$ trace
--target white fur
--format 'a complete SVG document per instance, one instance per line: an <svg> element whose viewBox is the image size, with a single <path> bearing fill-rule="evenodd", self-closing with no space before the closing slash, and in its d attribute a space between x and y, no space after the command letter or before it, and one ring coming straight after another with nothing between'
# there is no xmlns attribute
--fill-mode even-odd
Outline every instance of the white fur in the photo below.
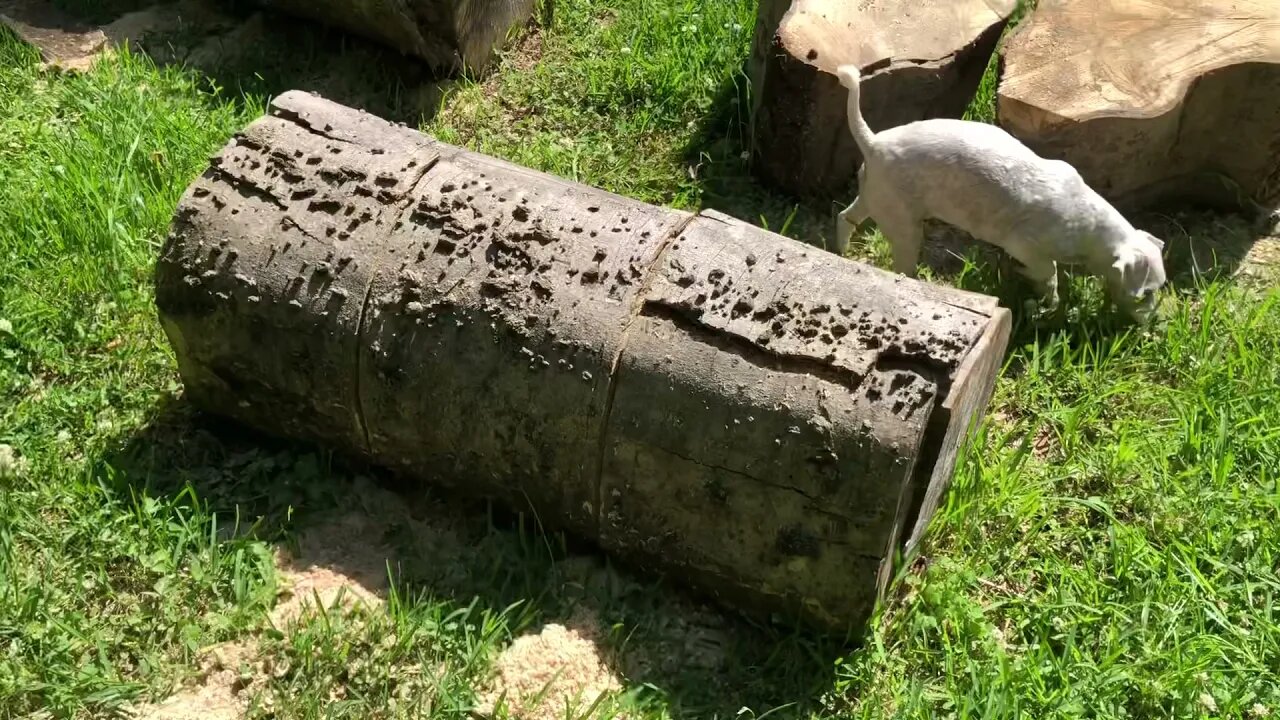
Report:
<svg viewBox="0 0 1280 720"><path fill-rule="evenodd" d="M1087 186L1077 171L1065 162L1041 158L1005 131L989 124L945 119L924 120L873 133L862 117L859 101L859 71L854 65L838 68L841 83L848 89L848 123L865 161L858 173L859 196L837 218L836 250L843 255L855 226L869 218L875 221L892 246L894 271L913 276L919 259L925 219L938 219L999 247L1022 264L1020 271L1038 285L1051 309L1057 306L1057 264L1079 265L1105 280L1115 303L1138 319L1147 319L1156 308L1156 291L1166 282L1159 239L1132 226L1118 211Z"/></svg>

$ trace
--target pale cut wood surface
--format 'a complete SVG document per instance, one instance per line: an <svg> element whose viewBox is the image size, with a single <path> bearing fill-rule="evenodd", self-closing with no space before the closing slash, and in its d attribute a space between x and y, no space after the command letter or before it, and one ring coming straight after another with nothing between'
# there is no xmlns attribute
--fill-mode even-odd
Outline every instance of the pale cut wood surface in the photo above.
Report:
<svg viewBox="0 0 1280 720"><path fill-rule="evenodd" d="M1013 10L1017 0L959 0L952 2L920 2L916 0L860 0L853 2L830 0L795 0L780 24L777 34L779 42L787 52L832 75L841 64L854 64L864 68L942 61L971 44L991 27L1002 24Z"/></svg>
<svg viewBox="0 0 1280 720"><path fill-rule="evenodd" d="M1280 204L1280 3L1275 0L1043 0L1006 43L998 96L999 122L1039 153L1073 163L1089 183L1113 201L1145 205L1173 197L1205 200L1213 204L1260 204L1270 210Z"/></svg>

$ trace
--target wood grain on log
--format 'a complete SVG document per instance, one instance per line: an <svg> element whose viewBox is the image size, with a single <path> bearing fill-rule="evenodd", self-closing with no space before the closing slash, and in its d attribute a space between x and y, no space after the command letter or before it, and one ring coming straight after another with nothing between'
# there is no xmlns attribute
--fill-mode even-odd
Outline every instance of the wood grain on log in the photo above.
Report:
<svg viewBox="0 0 1280 720"><path fill-rule="evenodd" d="M869 124L875 131L930 117L959 117L971 99L1016 0L956 0L949 2L920 2L916 0L761 0L750 68L754 75L754 166L763 179L793 194L827 196L845 193L862 159L846 126L846 93L833 74L839 65L856 64L868 76L862 86L862 107Z"/></svg>
<svg viewBox="0 0 1280 720"><path fill-rule="evenodd" d="M1071 162L1096 190L1118 203L1142 205L1178 197L1248 206L1256 202L1270 209L1280 205L1280 3L1275 0L1044 0L1004 46L1004 73L997 93L1000 124L1041 154Z"/></svg>
<svg viewBox="0 0 1280 720"><path fill-rule="evenodd" d="M382 43L407 54L421 58L437 69L445 71L481 71L486 68L512 28L531 17L535 0L260 0L266 5L331 25Z"/></svg>
<svg viewBox="0 0 1280 720"><path fill-rule="evenodd" d="M737 608L798 613L831 626L857 625L866 619L898 550L949 479L960 437L985 405L1007 340L1009 316L992 298L924 284L841 259L710 211L697 215L651 206L453 147L310 95L292 92L275 99L270 113L232 140L181 201L157 270L157 304L192 402L274 434L325 442L431 483L494 497L593 540L609 551L675 575Z"/></svg>

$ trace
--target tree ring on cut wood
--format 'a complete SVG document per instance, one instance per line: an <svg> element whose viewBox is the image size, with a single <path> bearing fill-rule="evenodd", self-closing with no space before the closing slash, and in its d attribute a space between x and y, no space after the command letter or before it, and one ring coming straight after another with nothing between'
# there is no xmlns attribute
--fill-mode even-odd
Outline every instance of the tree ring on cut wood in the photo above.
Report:
<svg viewBox="0 0 1280 720"><path fill-rule="evenodd" d="M1268 212L1280 205L1280 2L1267 0L1044 0L1005 43L998 97L999 123L1038 153L1073 164L1091 186L1114 203L1136 209L1176 199Z"/></svg>

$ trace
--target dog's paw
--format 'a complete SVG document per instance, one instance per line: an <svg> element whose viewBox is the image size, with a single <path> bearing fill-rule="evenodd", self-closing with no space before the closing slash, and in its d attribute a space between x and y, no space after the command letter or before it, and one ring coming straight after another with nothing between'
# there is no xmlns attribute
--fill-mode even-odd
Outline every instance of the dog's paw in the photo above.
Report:
<svg viewBox="0 0 1280 720"><path fill-rule="evenodd" d="M1035 324L1057 319L1063 307L1055 299L1041 298L1028 298L1023 301L1024 315Z"/></svg>

